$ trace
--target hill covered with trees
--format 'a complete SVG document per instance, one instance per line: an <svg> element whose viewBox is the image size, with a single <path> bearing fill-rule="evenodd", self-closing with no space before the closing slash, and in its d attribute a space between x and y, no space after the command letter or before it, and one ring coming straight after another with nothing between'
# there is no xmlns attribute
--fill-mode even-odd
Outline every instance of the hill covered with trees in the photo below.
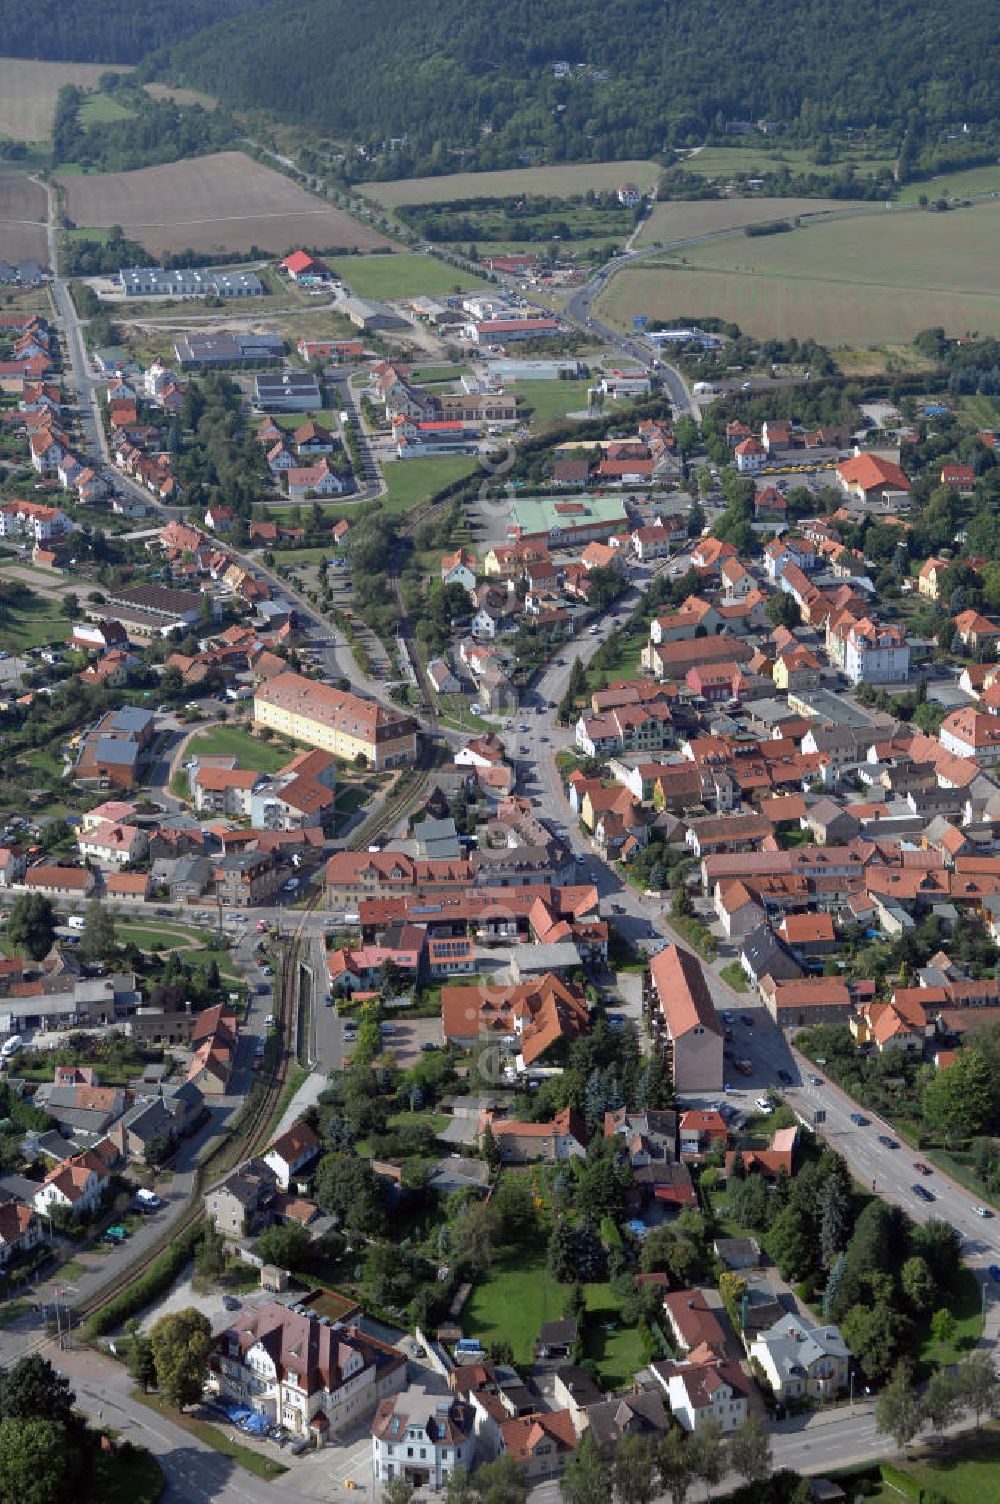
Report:
<svg viewBox="0 0 1000 1504"><path fill-rule="evenodd" d="M499 8L490 0L304 0L296 8L265 0L182 0L161 14L130 0L41 0L28 19L11 0L0 0L4 50L22 55L132 62L208 90L235 108L257 107L343 142L365 144L370 152L350 159L351 174L362 177L515 165L521 160L596 160L644 156L733 134L737 123L767 121L781 126L780 141L818 145L828 133L874 128L910 162L950 141L960 155L995 151L1000 112L994 84L1000 55L998 11L983 0L958 7L942 0L741 0L509 0Z"/></svg>
<svg viewBox="0 0 1000 1504"><path fill-rule="evenodd" d="M636 157L724 133L728 121L774 120L808 141L847 125L892 127L900 138L910 122L921 132L963 123L985 125L1000 116L994 83L1000 45L996 11L982 0L958 8L943 0L759 0L508 0L500 9L489 0L419 0L405 7L392 0L308 0L292 9L269 0L261 9L215 27L176 49L172 57L180 73L234 105L256 105L341 137L372 142L407 134L408 156L447 171L461 164L454 150L470 151L476 166L504 165L522 149L542 150L549 160Z"/></svg>

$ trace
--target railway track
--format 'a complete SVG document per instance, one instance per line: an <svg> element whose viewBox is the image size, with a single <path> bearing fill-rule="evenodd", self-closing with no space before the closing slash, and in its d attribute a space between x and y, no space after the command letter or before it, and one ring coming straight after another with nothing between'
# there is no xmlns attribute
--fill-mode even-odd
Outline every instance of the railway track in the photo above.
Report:
<svg viewBox="0 0 1000 1504"><path fill-rule="evenodd" d="M192 1196L181 1218L170 1225L138 1261L73 1309L78 1322L86 1320L140 1281L151 1263L203 1216L205 1186L236 1165L261 1150L270 1135L272 1120L284 1088L289 1064L295 1057L295 1008L298 962L306 918L319 903L318 895L300 912L295 930L287 942L283 960L278 1020L281 1043L275 1066L266 1080L258 1080L248 1097L233 1134L222 1141L198 1166Z"/></svg>

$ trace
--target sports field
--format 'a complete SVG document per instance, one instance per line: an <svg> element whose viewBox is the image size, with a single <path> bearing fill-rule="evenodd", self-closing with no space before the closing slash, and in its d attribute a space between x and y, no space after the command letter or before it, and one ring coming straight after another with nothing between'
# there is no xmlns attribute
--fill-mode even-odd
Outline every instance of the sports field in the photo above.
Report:
<svg viewBox="0 0 1000 1504"><path fill-rule="evenodd" d="M22 173L0 173L0 257L13 261L32 257L45 265L48 259L45 223L47 218L47 200L44 188Z"/></svg>
<svg viewBox="0 0 1000 1504"><path fill-rule="evenodd" d="M393 300L420 296L445 297L460 289L471 289L487 286L486 280L470 272L456 268L432 256L419 253L403 253L346 257L335 259L329 263L336 276L343 280L357 297Z"/></svg>
<svg viewBox="0 0 1000 1504"><path fill-rule="evenodd" d="M255 245L263 252L279 254L300 245L320 250L342 247L372 248L391 244L384 236L318 199L276 171L236 151L213 154L131 172L96 175L67 175L61 178L66 191L66 213L79 226L121 225L126 236L142 243L153 255L182 249L248 251Z"/></svg>
<svg viewBox="0 0 1000 1504"><path fill-rule="evenodd" d="M0 57L0 135L19 141L42 141L51 135L58 92L65 85L76 85L82 88L96 88L101 75L112 65L30 61L22 59ZM115 71L128 72L127 68L114 64Z"/></svg>
<svg viewBox="0 0 1000 1504"><path fill-rule="evenodd" d="M800 216L825 216L852 211L860 206L853 201L834 201L821 198L789 198L734 197L717 200L682 200L658 202L640 230L635 243L642 248L659 242L666 245L679 240L685 240L774 220L785 220Z"/></svg>
<svg viewBox="0 0 1000 1504"><path fill-rule="evenodd" d="M630 160L618 162L566 164L473 173L469 172L437 177L415 178L363 185L363 194L389 208L405 204L448 202L469 198L507 197L524 193L566 197L591 191L606 191L624 182L632 182L644 190L653 188L663 169L654 161Z"/></svg>
<svg viewBox="0 0 1000 1504"><path fill-rule="evenodd" d="M602 315L628 326L636 313L663 320L712 316L733 320L748 332L762 337L811 336L830 345L869 345L909 339L920 330L938 324L954 335L970 330L1000 333L1000 261L994 253L1000 226L1000 202L948 213L889 211L838 219L782 235L752 238L737 235L685 249L684 255L659 264L639 263L614 276L599 304Z"/></svg>

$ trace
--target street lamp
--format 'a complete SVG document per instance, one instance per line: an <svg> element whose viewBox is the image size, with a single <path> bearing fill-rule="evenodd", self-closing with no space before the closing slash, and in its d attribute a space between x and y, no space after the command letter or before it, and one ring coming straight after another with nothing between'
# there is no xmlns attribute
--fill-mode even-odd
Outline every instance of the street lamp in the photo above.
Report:
<svg viewBox="0 0 1000 1504"><path fill-rule="evenodd" d="M849 1396L850 1406L853 1410L854 1385L855 1375L854 1367L850 1367L849 1372L849 1382L850 1386L849 1391Z"/></svg>

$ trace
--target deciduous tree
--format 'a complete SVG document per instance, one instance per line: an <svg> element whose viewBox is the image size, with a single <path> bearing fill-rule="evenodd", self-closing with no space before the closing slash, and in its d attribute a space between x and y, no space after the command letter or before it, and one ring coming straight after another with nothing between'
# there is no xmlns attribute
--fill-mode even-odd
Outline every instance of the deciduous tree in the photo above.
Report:
<svg viewBox="0 0 1000 1504"><path fill-rule="evenodd" d="M13 949L24 952L34 961L41 961L51 950L55 934L54 913L51 901L42 894L26 893L17 896L12 903L7 920L6 933L7 942Z"/></svg>
<svg viewBox="0 0 1000 1504"><path fill-rule="evenodd" d="M48 1419L10 1416L0 1421L0 1499L26 1504L61 1504L73 1495L72 1479L78 1465L77 1456L64 1427Z"/></svg>
<svg viewBox="0 0 1000 1504"><path fill-rule="evenodd" d="M753 1413L729 1439L728 1450L730 1467L750 1484L758 1482L770 1476L772 1469L771 1446L770 1436L761 1417Z"/></svg>
<svg viewBox="0 0 1000 1504"><path fill-rule="evenodd" d="M159 1391L170 1403L180 1410L201 1398L208 1369L208 1359L213 1347L212 1326L205 1316L192 1306L158 1318L150 1333Z"/></svg>
<svg viewBox="0 0 1000 1504"><path fill-rule="evenodd" d="M609 1471L601 1459L591 1431L587 1430L582 1434L573 1456L566 1466L560 1485L560 1491L564 1504L606 1504L611 1495L611 1483Z"/></svg>
<svg viewBox="0 0 1000 1504"><path fill-rule="evenodd" d="M915 1390L910 1364L901 1362L897 1365L879 1397L876 1410L876 1428L880 1433L891 1435L898 1449L905 1451L906 1447L920 1429L922 1417L920 1400Z"/></svg>

